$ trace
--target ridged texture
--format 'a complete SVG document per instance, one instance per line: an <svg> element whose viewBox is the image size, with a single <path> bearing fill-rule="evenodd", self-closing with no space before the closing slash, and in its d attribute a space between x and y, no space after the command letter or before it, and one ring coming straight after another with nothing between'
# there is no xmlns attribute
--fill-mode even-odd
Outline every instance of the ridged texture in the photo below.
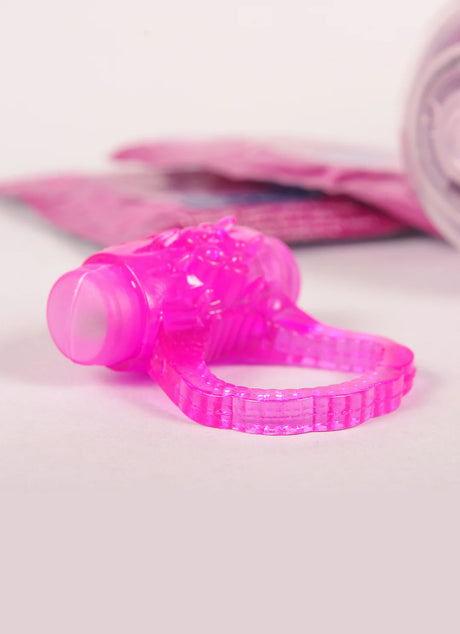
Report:
<svg viewBox="0 0 460 634"><path fill-rule="evenodd" d="M398 408L402 398L411 388L415 373L412 351L385 339L328 327L312 320L305 314L303 326L298 323L295 331L275 321L267 321L259 312L231 317L212 327L206 334L182 333L171 336L163 335L160 355L162 359L172 359L163 363L160 373L153 368L152 374L171 398L187 416L204 425L258 434L286 435L317 431L332 431L355 426L373 417L388 413ZM218 379L207 366L213 362L228 362L292 365L332 369L363 374L344 383L316 388L279 390L251 388L230 384ZM186 348L191 353L185 365L176 359L175 351ZM299 321L299 310L292 306L292 316Z"/></svg>

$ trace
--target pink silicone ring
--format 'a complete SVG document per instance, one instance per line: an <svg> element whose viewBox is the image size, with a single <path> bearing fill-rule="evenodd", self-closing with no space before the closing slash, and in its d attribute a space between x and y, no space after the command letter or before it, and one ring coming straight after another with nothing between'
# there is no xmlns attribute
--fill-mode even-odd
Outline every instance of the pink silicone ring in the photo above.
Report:
<svg viewBox="0 0 460 634"><path fill-rule="evenodd" d="M48 324L55 343L66 356L79 363L105 365L120 370L142 370L148 372L187 416L205 425L254 433L281 435L343 429L396 409L411 386L415 372L411 350L387 339L326 326L301 311L295 304L299 289L299 273L291 252L282 242L246 228L235 226L231 218L217 224L164 232L142 241L112 247L89 258L79 269L63 276L52 289L48 303ZM333 369L355 373L358 377L337 385L307 389L269 390L236 386L218 379L209 368L210 364L220 362L283 364Z"/></svg>

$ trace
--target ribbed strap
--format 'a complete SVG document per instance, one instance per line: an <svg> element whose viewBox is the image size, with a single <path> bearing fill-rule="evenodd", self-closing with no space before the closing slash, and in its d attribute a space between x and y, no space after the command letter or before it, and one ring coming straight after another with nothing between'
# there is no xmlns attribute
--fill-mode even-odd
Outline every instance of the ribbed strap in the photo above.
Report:
<svg viewBox="0 0 460 634"><path fill-rule="evenodd" d="M409 349L387 339L330 327L316 321L294 306L269 322L263 323L257 313L243 315L239 324L237 319L222 322L210 330L170 333L163 333L151 367L151 374L170 397L187 416L204 425L261 434L284 435L318 431L337 430L355 426L373 417L393 411L399 406L402 397L411 387L414 375L413 354ZM207 365L214 361L305 366L353 372L359 376L339 384L314 388L277 390L242 387L225 382L214 375ZM184 355L175 353L185 347L188 352L188 360L183 362Z"/></svg>

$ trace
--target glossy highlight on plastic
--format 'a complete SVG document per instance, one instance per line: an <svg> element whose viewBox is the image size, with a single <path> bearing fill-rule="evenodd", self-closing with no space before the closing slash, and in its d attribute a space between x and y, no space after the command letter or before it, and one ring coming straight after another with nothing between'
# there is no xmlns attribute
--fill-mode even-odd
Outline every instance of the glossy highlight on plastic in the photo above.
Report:
<svg viewBox="0 0 460 634"><path fill-rule="evenodd" d="M64 355L76 363L107 366L117 370L146 371L187 416L203 425L260 434L281 435L342 429L355 426L371 418L395 410L411 387L415 372L412 351L385 338L325 326L296 306L300 284L299 273L294 257L286 245L277 239L234 224L232 217L216 223L166 231L143 240L117 245L91 256L81 267L62 276L50 291L47 312L49 329L55 343ZM216 363L248 363L307 366L345 371L358 375L343 383L315 388L274 390L235 386L216 377L209 367Z"/></svg>

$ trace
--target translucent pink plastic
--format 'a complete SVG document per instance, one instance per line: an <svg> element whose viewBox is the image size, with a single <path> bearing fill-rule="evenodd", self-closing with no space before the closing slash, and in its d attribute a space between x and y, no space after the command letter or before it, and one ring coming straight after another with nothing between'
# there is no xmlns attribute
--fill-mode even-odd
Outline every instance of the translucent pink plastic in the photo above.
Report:
<svg viewBox="0 0 460 634"><path fill-rule="evenodd" d="M413 355L409 349L386 339L325 326L301 311L295 304L299 290L299 273L293 255L285 244L276 239L236 225L232 218L194 228L170 230L141 241L122 244L93 255L79 268L66 274L57 281L50 293L47 310L49 330L58 348L69 358L77 363L106 365L114 369L146 371L188 417L205 425L262 434L293 434L312 431L336 430L354 426L368 419L395 410L411 386L414 374ZM233 385L219 379L211 371L208 365L219 362L232 363L284 364L341 370L360 374L358 378L333 386L304 389L268 390Z"/></svg>

